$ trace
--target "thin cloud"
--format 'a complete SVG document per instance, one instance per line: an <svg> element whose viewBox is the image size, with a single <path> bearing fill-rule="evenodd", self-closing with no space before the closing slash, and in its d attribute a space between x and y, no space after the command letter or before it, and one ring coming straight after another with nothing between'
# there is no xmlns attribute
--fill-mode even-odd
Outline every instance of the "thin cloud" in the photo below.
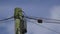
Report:
<svg viewBox="0 0 60 34"><path fill-rule="evenodd" d="M53 6L50 11L51 13L51 18L56 19L60 19L60 6ZM60 26L59 28L60 25L58 24L53 25L55 24L51 24L51 28L52 28L57 31L60 32L60 28L59 30Z"/></svg>

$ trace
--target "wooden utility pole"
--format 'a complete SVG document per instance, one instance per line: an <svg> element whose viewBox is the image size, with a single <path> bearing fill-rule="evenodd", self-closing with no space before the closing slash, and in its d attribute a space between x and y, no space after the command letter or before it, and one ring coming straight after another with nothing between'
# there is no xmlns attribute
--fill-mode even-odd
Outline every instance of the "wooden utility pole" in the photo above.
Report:
<svg viewBox="0 0 60 34"><path fill-rule="evenodd" d="M14 10L15 12L14 13L15 25L15 34L25 34L27 32L26 25L26 21L25 23L23 12L21 8L15 8Z"/></svg>

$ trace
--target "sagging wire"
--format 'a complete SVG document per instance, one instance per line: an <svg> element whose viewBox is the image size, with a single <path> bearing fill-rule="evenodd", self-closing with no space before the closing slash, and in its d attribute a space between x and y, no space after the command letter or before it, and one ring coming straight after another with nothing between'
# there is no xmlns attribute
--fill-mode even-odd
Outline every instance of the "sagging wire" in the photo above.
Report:
<svg viewBox="0 0 60 34"><path fill-rule="evenodd" d="M12 15L11 17L0 20L0 21L4 21L14 18Z"/></svg>
<svg viewBox="0 0 60 34"><path fill-rule="evenodd" d="M60 34L60 32L58 32L52 29L42 25L40 25L32 21L26 20L29 22L37 25L44 28L57 33Z"/></svg>

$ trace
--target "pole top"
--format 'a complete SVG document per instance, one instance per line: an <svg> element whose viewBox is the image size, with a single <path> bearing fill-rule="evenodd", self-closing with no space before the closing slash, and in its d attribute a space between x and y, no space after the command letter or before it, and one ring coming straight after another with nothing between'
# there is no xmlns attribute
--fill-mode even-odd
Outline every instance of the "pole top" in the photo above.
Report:
<svg viewBox="0 0 60 34"><path fill-rule="evenodd" d="M21 16L22 14L22 8L18 8L18 7L14 9L14 17L18 18L20 14Z"/></svg>
<svg viewBox="0 0 60 34"><path fill-rule="evenodd" d="M15 8L16 13L17 12L22 11L22 8Z"/></svg>

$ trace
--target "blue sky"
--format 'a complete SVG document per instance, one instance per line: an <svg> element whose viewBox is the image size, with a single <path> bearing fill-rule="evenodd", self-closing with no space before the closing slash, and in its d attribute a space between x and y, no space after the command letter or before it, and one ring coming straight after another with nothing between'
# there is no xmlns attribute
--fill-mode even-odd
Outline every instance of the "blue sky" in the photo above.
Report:
<svg viewBox="0 0 60 34"><path fill-rule="evenodd" d="M14 15L14 8L17 7L21 7L28 16L32 16L43 17L50 18L59 19L60 17L59 13L60 15L60 0L0 0L0 19L3 19ZM54 32L49 30L37 25L30 22L28 22L27 25L27 30L28 30L27 34L41 34L39 33L44 34L58 34ZM5 23L1 22L0 27L0 34L14 34L14 21L12 22L8 21L10 22L3 22ZM53 24L49 23L51 24L44 23L39 25L43 25L50 28L55 30L59 32L60 32L60 26L59 28L60 24ZM33 21L37 23L36 21L32 20Z"/></svg>

